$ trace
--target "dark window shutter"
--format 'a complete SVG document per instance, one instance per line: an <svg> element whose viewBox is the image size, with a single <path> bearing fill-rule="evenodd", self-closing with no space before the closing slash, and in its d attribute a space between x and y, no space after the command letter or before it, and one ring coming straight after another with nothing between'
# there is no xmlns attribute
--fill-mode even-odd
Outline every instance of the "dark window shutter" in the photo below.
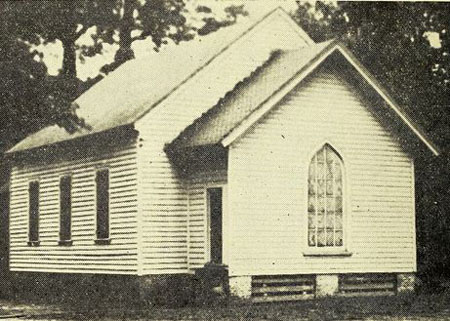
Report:
<svg viewBox="0 0 450 321"><path fill-rule="evenodd" d="M71 176L63 176L60 180L60 240L66 241L71 239L71 185L72 181Z"/></svg>
<svg viewBox="0 0 450 321"><path fill-rule="evenodd" d="M97 206L97 239L109 239L109 169L102 169L97 171L96 178L96 184Z"/></svg>
<svg viewBox="0 0 450 321"><path fill-rule="evenodd" d="M29 183L29 242L37 242L39 239L39 182L35 181Z"/></svg>

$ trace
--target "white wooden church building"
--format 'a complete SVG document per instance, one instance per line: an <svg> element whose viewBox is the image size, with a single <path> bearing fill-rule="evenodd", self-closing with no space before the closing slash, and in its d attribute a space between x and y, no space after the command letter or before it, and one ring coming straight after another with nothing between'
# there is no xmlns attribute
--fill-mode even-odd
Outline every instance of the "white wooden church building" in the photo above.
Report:
<svg viewBox="0 0 450 321"><path fill-rule="evenodd" d="M334 42L316 43L281 9L276 9L253 25L226 28L204 38L181 45L179 49L162 51L151 60L139 59L126 63L77 99L78 113L90 127L71 134L56 126L43 129L20 142L9 153L14 160L11 177L10 220L10 270L27 272L117 274L150 277L156 275L191 274L209 262L227 265L232 293L245 297L288 296L294 298L314 295L391 292L410 286L416 267L414 153L418 150L438 155L439 151L389 94L341 44Z"/></svg>

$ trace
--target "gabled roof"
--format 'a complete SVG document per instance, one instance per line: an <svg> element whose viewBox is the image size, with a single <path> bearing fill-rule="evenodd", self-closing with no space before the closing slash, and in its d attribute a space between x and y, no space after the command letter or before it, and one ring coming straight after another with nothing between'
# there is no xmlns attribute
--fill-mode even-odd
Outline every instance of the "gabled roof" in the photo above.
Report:
<svg viewBox="0 0 450 321"><path fill-rule="evenodd" d="M439 150L416 123L410 118L388 93L345 47L337 42L324 42L297 50L279 52L274 55L271 60L238 85L213 108L206 113L180 134L168 147L172 150L220 144L225 147L229 145L251 127L296 86L322 64L327 58L336 53L341 54L357 71L367 83L386 103L401 120L411 132L431 150L433 154L439 155Z"/></svg>
<svg viewBox="0 0 450 321"><path fill-rule="evenodd" d="M272 57L262 66L241 82L218 103L215 107L211 109L191 125L184 130L172 144L172 149L183 148L189 148L207 145L212 145L220 143L230 131L240 124L243 120L253 112L275 92L293 77L296 73L307 65L317 57L320 52L333 45L333 41L327 41L297 50L287 51L276 51L272 53Z"/></svg>
<svg viewBox="0 0 450 321"><path fill-rule="evenodd" d="M164 47L159 53L127 62L87 91L74 102L78 105L77 115L85 120L90 129L82 129L72 134L55 125L43 129L21 141L8 152L16 152L61 142L101 132L121 126L133 124L182 86L229 47L264 21L273 16L278 16L292 24L295 24L283 9L277 8L256 21L252 20L219 30L215 33L173 46ZM295 25L295 30L308 45L314 43L302 29ZM256 60L254 64L260 64Z"/></svg>
<svg viewBox="0 0 450 321"><path fill-rule="evenodd" d="M11 149L9 153L17 152L71 140L135 124L145 116L151 120L154 107L170 102L172 97L179 95L177 101L192 99L199 99L204 103L196 107L198 110L190 112L193 116L174 134L183 131L169 146L173 148L192 147L219 144L226 147L253 125L281 99L331 55L337 52L346 59L377 94L401 120L406 127L436 155L440 154L438 148L429 140L425 134L345 47L334 42L315 44L297 24L279 7L254 23L240 24L220 30L210 35L177 46L167 47L158 54L130 61L120 67L86 92L75 101L80 107L77 113L92 128L80 130L72 134L57 126L48 127L28 137ZM270 57L270 49L266 48L260 52L255 49L255 54L246 58L237 74L233 72L223 73L223 82L216 82L219 87L205 99L193 95L202 95L201 90L184 90L200 80L201 88L208 88L213 73L227 67L227 60L215 58L227 56L223 54L238 49L241 39L253 39L252 32L259 29L258 35L267 35L257 26L272 25L271 17L275 17L294 32L301 45L292 42L293 47L277 44L275 48L304 48L291 51L274 51ZM257 81L266 76L268 81ZM212 68L215 62L225 60ZM285 33L284 27L277 33Z"/></svg>

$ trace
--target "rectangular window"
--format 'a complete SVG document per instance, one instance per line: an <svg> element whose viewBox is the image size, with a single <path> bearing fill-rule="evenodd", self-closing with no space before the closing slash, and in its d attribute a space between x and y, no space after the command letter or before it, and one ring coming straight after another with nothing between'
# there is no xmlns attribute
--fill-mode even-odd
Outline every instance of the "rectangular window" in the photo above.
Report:
<svg viewBox="0 0 450 321"><path fill-rule="evenodd" d="M29 240L28 245L39 245L39 181L34 181L29 183Z"/></svg>
<svg viewBox="0 0 450 321"><path fill-rule="evenodd" d="M97 201L96 205L97 209L97 232L96 230L97 242L99 244L104 244L109 242L109 169L102 169L97 171L96 176L96 193Z"/></svg>
<svg viewBox="0 0 450 321"><path fill-rule="evenodd" d="M59 245L70 245L71 243L71 186L72 180L70 175L67 175L60 178L60 240Z"/></svg>

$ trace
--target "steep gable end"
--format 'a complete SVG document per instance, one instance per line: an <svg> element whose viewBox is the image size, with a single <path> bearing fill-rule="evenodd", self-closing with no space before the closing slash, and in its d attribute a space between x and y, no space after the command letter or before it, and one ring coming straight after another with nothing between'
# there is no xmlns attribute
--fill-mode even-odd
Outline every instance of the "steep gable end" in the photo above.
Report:
<svg viewBox="0 0 450 321"><path fill-rule="evenodd" d="M167 122L171 115L177 115L173 119L175 125L182 118L178 118L178 113L183 113L184 120L180 127L176 127L174 134L178 135L182 131L196 119L213 107L242 80L246 78L268 61L274 52L278 50L290 50L302 48L313 45L312 41L299 26L295 24L283 9L277 9L224 48L221 52L172 92L153 108L147 110L143 117L137 121L136 126L138 130L157 124L160 116ZM175 137L166 137L168 143Z"/></svg>

